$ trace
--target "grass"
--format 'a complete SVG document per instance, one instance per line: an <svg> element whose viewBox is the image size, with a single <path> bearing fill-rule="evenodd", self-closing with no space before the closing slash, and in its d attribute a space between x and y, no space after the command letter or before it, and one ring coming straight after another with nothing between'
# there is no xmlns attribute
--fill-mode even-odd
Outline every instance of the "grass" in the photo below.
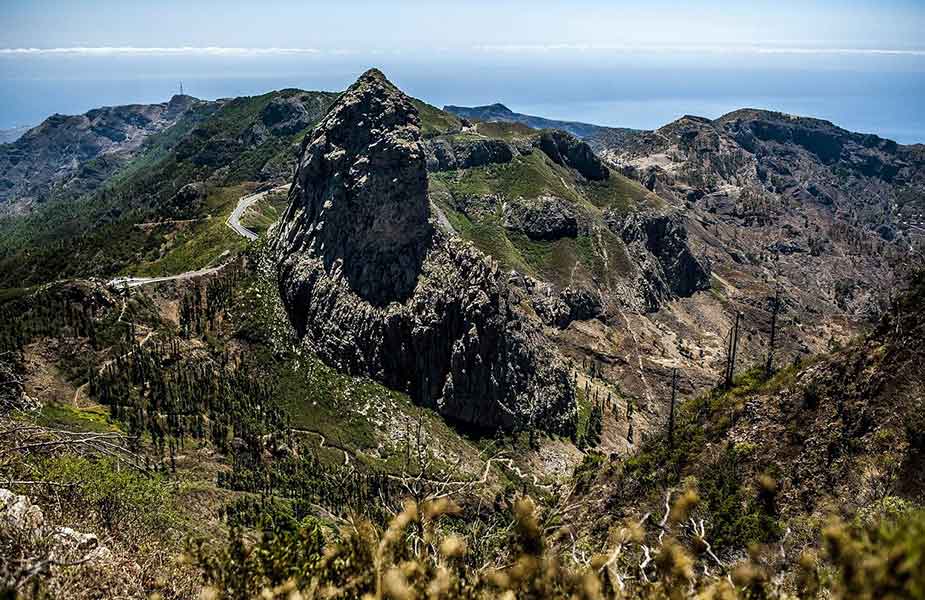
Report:
<svg viewBox="0 0 925 600"><path fill-rule="evenodd" d="M483 196L491 194L499 194L507 198L520 198L531 199L546 194L554 195L580 204L584 203L583 199L567 181L574 178L569 171L554 163L540 151L526 156L516 156L513 161L505 164L495 164L458 171L432 174L433 178L443 183L454 196Z"/></svg>
<svg viewBox="0 0 925 600"><path fill-rule="evenodd" d="M269 228L279 220L286 209L288 205L288 194L269 194L250 208L242 217L240 221L243 226L255 232L260 236L264 235Z"/></svg>
<svg viewBox="0 0 925 600"><path fill-rule="evenodd" d="M13 300L27 296L31 292L33 288L19 287L14 287L12 288L0 288L0 304L8 301Z"/></svg>
<svg viewBox="0 0 925 600"><path fill-rule="evenodd" d="M476 124L476 130L478 133L488 137L510 141L520 138L527 137L536 133L537 131L526 125L518 123L500 122L480 122Z"/></svg>
<svg viewBox="0 0 925 600"><path fill-rule="evenodd" d="M198 222L176 233L175 237L166 241L158 251L157 256L136 266L129 266L123 273L137 276L160 276L171 275L215 265L223 254L237 252L246 246L246 240L230 229L226 224L226 220L236 206L238 199L251 191L251 185L239 185L231 187L211 189L206 200L205 212L210 217L206 220ZM173 226L166 226L169 232Z"/></svg>
<svg viewBox="0 0 925 600"><path fill-rule="evenodd" d="M600 209L610 209L620 213L626 213L631 212L638 207L647 203L660 203L657 197L639 184L612 170L609 179L602 181L590 181L580 184L586 198L596 207Z"/></svg>
<svg viewBox="0 0 925 600"><path fill-rule="evenodd" d="M54 403L48 403L43 405L36 418L37 424L48 427L64 429L70 431L108 432L119 430L118 426L111 420L107 409L101 406L82 409L68 404Z"/></svg>
<svg viewBox="0 0 925 600"><path fill-rule="evenodd" d="M412 99L412 103L419 112L421 124L421 133L425 138L459 131L462 127L461 122L457 116L446 112L417 99Z"/></svg>
<svg viewBox="0 0 925 600"><path fill-rule="evenodd" d="M576 400L578 409L577 414L576 434L575 439L580 439L584 437L587 432L592 408L591 399L585 396L584 389L576 389Z"/></svg>
<svg viewBox="0 0 925 600"><path fill-rule="evenodd" d="M368 402L375 402L387 397L393 397L396 393L371 381L345 375L326 365L315 357L300 360L291 357L280 364L275 374L279 385L279 400L290 416L294 427L310 429L324 434L328 439L329 445L339 445L352 449L361 450L375 447L376 438L372 423L357 412Z"/></svg>
<svg viewBox="0 0 925 600"><path fill-rule="evenodd" d="M432 183L432 197L437 201L450 223L462 238L472 242L478 249L494 258L506 269L514 269L525 274L542 278L561 287L594 281L606 283L616 274L622 275L630 272L632 265L621 240L606 228L600 227L593 236L580 234L576 239L566 237L554 240L535 240L519 232L506 230L500 223L500 218L495 216L486 217L481 220L474 220L456 210L449 204L450 200L444 183L438 179Z"/></svg>
<svg viewBox="0 0 925 600"><path fill-rule="evenodd" d="M607 286L615 275L626 275L632 271L632 262L626 253L623 242L603 224L602 211L613 210L622 213L631 211L643 204L656 202L649 191L616 172L605 182L583 182L570 170L555 163L538 149L528 155L517 156L509 163L430 174L431 196L442 208L456 231L479 249L499 261L503 267L544 279L562 287L576 283L593 283ZM501 226L501 215L465 215L454 209L460 199L498 195L505 201L520 198L528 200L545 195L552 195L573 203L582 217L591 223L592 233L584 233L576 238L565 237L555 240L536 240L518 232L509 231ZM478 123L478 133L501 139L509 139L529 133L531 129L503 123Z"/></svg>
<svg viewBox="0 0 925 600"><path fill-rule="evenodd" d="M571 284L573 273L579 279L586 279L588 271L578 264L582 258L578 251L579 239L563 238L556 240L534 240L525 235L518 232L508 232L508 236L521 255L534 272L539 274L545 279L559 286L564 287Z"/></svg>

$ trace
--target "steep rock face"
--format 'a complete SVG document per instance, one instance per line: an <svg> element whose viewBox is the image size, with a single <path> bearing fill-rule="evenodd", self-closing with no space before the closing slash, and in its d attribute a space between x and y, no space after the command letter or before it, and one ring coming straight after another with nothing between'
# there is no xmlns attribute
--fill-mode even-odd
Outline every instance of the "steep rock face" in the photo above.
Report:
<svg viewBox="0 0 925 600"><path fill-rule="evenodd" d="M709 289L710 281L709 267L694 255L688 243L688 234L683 222L678 216L672 215L637 213L618 215L611 213L606 216L608 227L622 238L638 266L644 282L642 289L648 310L656 310L665 302L673 297L688 297L697 291Z"/></svg>
<svg viewBox="0 0 925 600"><path fill-rule="evenodd" d="M446 236L433 226L428 195L425 149L421 138L418 114L410 100L374 69L347 90L304 142L287 210L275 239L280 290L290 318L298 332L323 358L352 372L369 374L390 386L408 391L417 401L437 408L443 415L488 428L533 421L550 430L565 430L573 418L575 402L560 356L545 342L539 324L521 311L518 298L497 266L471 247Z"/></svg>
<svg viewBox="0 0 925 600"><path fill-rule="evenodd" d="M522 232L531 238L544 240L557 239L564 237L575 237L579 230L579 214L574 204L560 198L552 196L542 196L532 200L526 200L519 198L505 204L503 208L503 226L508 229Z"/></svg>
<svg viewBox="0 0 925 600"><path fill-rule="evenodd" d="M508 163L514 158L516 151L511 145L499 140L487 139L448 142L447 140L439 139L428 142L425 147L428 169L435 172L470 168L494 164Z"/></svg>
<svg viewBox="0 0 925 600"><path fill-rule="evenodd" d="M555 130L541 132L536 141L536 145L557 164L575 169L579 173L588 180L595 181L605 180L610 176L606 167L593 151L588 144L563 131Z"/></svg>

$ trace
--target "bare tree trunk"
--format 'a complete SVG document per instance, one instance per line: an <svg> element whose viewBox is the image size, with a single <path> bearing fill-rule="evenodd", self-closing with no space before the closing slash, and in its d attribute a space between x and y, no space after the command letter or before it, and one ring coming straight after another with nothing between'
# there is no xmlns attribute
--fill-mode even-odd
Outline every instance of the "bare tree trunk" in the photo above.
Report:
<svg viewBox="0 0 925 600"><path fill-rule="evenodd" d="M672 388L670 408L669 418L668 437L670 451L674 449L674 438L675 416L676 397L678 372L677 368L674 367L672 377Z"/></svg>
<svg viewBox="0 0 925 600"><path fill-rule="evenodd" d="M780 302L780 287L778 285L775 291L775 296L773 302L771 326L770 332L769 347L766 365L766 375L769 379L773 372L773 356L775 347L777 320Z"/></svg>
<svg viewBox="0 0 925 600"><path fill-rule="evenodd" d="M734 326L730 336L727 355L727 361L724 384L726 388L731 388L733 383L737 350L738 346L739 332L741 313L737 312Z"/></svg>

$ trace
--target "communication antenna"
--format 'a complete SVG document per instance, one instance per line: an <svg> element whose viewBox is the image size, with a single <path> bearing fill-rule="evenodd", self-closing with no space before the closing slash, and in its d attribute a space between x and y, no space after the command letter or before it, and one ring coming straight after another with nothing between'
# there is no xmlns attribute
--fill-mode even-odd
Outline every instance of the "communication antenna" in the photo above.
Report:
<svg viewBox="0 0 925 600"><path fill-rule="evenodd" d="M184 94L182 81L179 82L179 87L180 95L183 96Z"/></svg>

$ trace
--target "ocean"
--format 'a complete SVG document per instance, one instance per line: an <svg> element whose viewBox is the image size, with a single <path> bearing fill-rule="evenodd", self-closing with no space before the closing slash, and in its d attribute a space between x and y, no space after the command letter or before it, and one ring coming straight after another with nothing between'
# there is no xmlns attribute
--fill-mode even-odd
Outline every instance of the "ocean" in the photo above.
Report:
<svg viewBox="0 0 925 600"><path fill-rule="evenodd" d="M0 58L0 129L37 124L52 113L77 114L99 106L166 101L182 87L186 93L205 99L257 94L288 87L316 90L343 90L368 66L379 66L406 92L438 106L446 104L469 105L502 102L514 111L558 119L651 130L686 114L715 118L738 108L761 108L826 119L849 130L875 134L904 143L925 143L925 68L921 60L880 64L870 62L802 64L796 61L723 64L716 60L635 61L626 56L617 61L529 59L525 57L469 58L386 57L370 56L306 61L287 58L221 60L217 59L89 58Z"/></svg>

